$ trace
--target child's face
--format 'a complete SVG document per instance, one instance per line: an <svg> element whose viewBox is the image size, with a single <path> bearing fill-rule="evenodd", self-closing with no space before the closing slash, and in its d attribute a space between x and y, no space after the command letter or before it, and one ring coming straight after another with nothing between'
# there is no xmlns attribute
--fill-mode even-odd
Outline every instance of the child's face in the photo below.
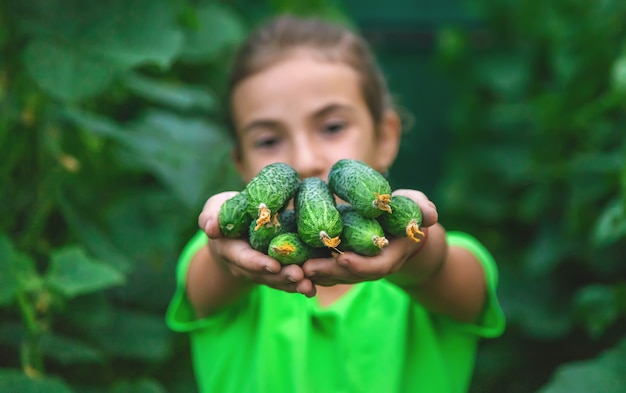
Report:
<svg viewBox="0 0 626 393"><path fill-rule="evenodd" d="M357 73L347 65L319 60L304 52L287 58L242 81L234 90L232 98L233 114L242 153L236 160L238 171L247 183L263 167L273 162L284 162L293 166L302 178L317 177L326 180L331 166L341 158L360 159L379 171L387 170L396 156L400 137L400 123L394 111L388 111L377 133L363 96Z"/></svg>

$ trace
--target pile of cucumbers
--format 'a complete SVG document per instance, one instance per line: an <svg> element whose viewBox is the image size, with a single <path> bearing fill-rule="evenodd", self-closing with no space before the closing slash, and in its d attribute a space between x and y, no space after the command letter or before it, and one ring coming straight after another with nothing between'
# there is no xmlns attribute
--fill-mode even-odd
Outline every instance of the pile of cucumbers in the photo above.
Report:
<svg viewBox="0 0 626 393"><path fill-rule="evenodd" d="M328 176L328 183L321 179L312 177L301 180L296 170L287 164L279 162L267 165L251 180L241 192L224 202L219 212L219 226L225 237L247 239L253 248L274 258L283 264L301 264L308 259L331 256L333 252L339 253L350 251L367 256L377 256L389 242L386 236L408 237L420 243L422 213L418 205L410 198L392 194L391 186L384 176L363 162L349 159L341 159L334 164ZM337 204L335 195L345 202ZM293 198L294 208L288 208Z"/></svg>

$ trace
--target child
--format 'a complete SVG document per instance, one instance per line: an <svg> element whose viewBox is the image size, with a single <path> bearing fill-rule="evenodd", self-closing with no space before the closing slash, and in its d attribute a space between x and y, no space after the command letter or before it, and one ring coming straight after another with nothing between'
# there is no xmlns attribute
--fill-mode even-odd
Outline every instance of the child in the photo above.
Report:
<svg viewBox="0 0 626 393"><path fill-rule="evenodd" d="M173 330L190 333L194 369L201 392L325 392L465 392L469 388L478 338L500 336L504 327L504 318L496 297L497 271L491 255L473 238L463 233L448 232L438 223L435 206L421 191L395 190L415 200L423 211L424 238L418 243L406 238L393 238L377 257L364 257L348 251L333 258L310 259L301 266L290 265L283 267L275 260L251 248L246 241L221 237L217 218L221 204L236 192L219 193L208 199L198 219L201 230L182 253L177 274L178 288L167 312L167 322ZM261 27L242 47L231 71L229 105L235 145L233 155L239 174L247 184L263 166L278 161L290 164L302 178L317 177L326 180L331 166L341 158L359 159L382 173L389 169L398 153L402 125L392 103L384 80L364 40L344 28L319 20L282 16Z"/></svg>

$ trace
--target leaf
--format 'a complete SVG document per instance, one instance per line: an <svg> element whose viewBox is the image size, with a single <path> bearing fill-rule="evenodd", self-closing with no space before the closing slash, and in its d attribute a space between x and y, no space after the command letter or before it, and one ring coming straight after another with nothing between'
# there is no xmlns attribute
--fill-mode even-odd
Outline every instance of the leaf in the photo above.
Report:
<svg viewBox="0 0 626 393"><path fill-rule="evenodd" d="M85 218L86 215L77 210L61 195L59 198L59 202L64 217L72 228L77 237L81 240L82 244L93 254L101 260L119 271L125 273L131 270L133 265L133 261L113 244L103 231L92 222Z"/></svg>
<svg viewBox="0 0 626 393"><path fill-rule="evenodd" d="M558 266L565 258L573 252L570 251L573 246L568 239L563 237L562 231L555 225L547 223L537 229L537 233L533 240L529 245L527 255L524 259L524 266L525 272L529 277L546 276Z"/></svg>
<svg viewBox="0 0 626 393"><path fill-rule="evenodd" d="M66 337L50 332L41 335L39 344L41 352L46 356L55 360L64 365L94 363L103 363L105 359L102 352L85 343L73 338Z"/></svg>
<svg viewBox="0 0 626 393"><path fill-rule="evenodd" d="M111 266L92 259L85 254L84 250L78 247L69 246L61 250L58 250L52 253L50 266L46 275L46 282L53 288L57 290L63 295L68 298L105 289L116 285L120 285L125 282L125 278L123 274Z"/></svg>
<svg viewBox="0 0 626 393"><path fill-rule="evenodd" d="M171 333L166 326L161 314L153 315L141 312L117 309L113 315L110 323L101 328L97 328L88 332L97 343L111 355L134 359L138 359L155 363L163 361L171 354Z"/></svg>
<svg viewBox="0 0 626 393"><path fill-rule="evenodd" d="M26 68L39 86L43 90L53 97L69 101L77 101L97 94L107 87L111 82L121 71L120 67L114 65L101 58L81 52L75 48L60 43L41 40L35 40L28 45L23 54L23 61Z"/></svg>
<svg viewBox="0 0 626 393"><path fill-rule="evenodd" d="M4 368L0 370L0 392L14 393L72 393L73 391L60 379L52 377L43 377L31 378L21 371L14 369L8 369Z"/></svg>
<svg viewBox="0 0 626 393"><path fill-rule="evenodd" d="M92 19L90 24L86 30L81 32L79 39L83 48L87 48L117 65L127 68L148 64L155 64L163 68L168 67L178 54L183 42L183 35L176 26L172 11L167 1L137 0L109 0L105 2L99 2L102 8L99 14L89 15Z"/></svg>
<svg viewBox="0 0 626 393"><path fill-rule="evenodd" d="M235 175L234 168L227 158L232 145L224 130L217 124L198 117L186 117L162 110L149 111L126 129L110 119L90 113L77 110L66 110L65 116L89 132L113 138L125 145L118 158L129 168L144 169L151 173L163 182L188 209L196 209L209 191L234 182Z"/></svg>
<svg viewBox="0 0 626 393"><path fill-rule="evenodd" d="M0 234L0 306L11 304L20 290L31 289L39 284L40 279L35 269L32 259L26 255L18 252L14 247L10 239Z"/></svg>
<svg viewBox="0 0 626 393"><path fill-rule="evenodd" d="M626 237L626 210L625 205L621 198L617 198L606 207L601 213L593 228L592 239L594 244L599 247L604 247L612 244L625 237Z"/></svg>
<svg viewBox="0 0 626 393"><path fill-rule="evenodd" d="M592 337L596 338L600 337L609 326L616 321L619 315L616 293L613 287L605 285L596 284L592 284L581 289L577 292L574 301L577 313L580 315L588 331Z"/></svg>
<svg viewBox="0 0 626 393"><path fill-rule="evenodd" d="M176 26L168 2L144 0L111 0L106 2L66 0L60 0L53 7L39 3L21 6L25 20L21 22L22 26L33 38L23 53L23 63L39 86L53 97L69 101L76 101L99 94L118 76L127 70L140 65L155 64L163 68L168 67L175 58L182 44L183 36Z"/></svg>
<svg viewBox="0 0 626 393"><path fill-rule="evenodd" d="M565 364L560 366L552 377L549 383L540 389L538 393L586 393L591 392L614 393L622 393L626 384L626 344L626 340L622 340L617 346L604 352L597 357L593 359Z"/></svg>
<svg viewBox="0 0 626 393"><path fill-rule="evenodd" d="M131 382L127 381L119 382L112 388L111 393L167 393L166 389L157 381L152 379L145 378L140 380Z"/></svg>
<svg viewBox="0 0 626 393"><path fill-rule="evenodd" d="M209 186L215 186L224 180L224 168L229 161L227 158L231 145L224 131L218 125L199 118L179 116L165 111L151 111L134 124L131 130L119 136L128 149L120 158L128 165L144 168L161 180L186 207L195 208L203 200Z"/></svg>
<svg viewBox="0 0 626 393"><path fill-rule="evenodd" d="M141 75L136 73L132 73L123 78L127 87L144 98L169 107L175 109L188 111L193 110L201 110L206 112L215 110L217 106L216 98L203 89L187 85L161 82Z"/></svg>
<svg viewBox="0 0 626 393"><path fill-rule="evenodd" d="M216 60L226 50L234 47L243 40L245 33L244 25L237 14L233 13L231 9L219 4L211 3L205 3L190 11L191 17L193 20L192 27L185 31L185 43L181 53L181 60L188 62L199 62L211 60Z"/></svg>
<svg viewBox="0 0 626 393"><path fill-rule="evenodd" d="M613 64L611 75L612 81L611 87L616 91L623 94L626 93L626 54L622 54L621 56L617 58Z"/></svg>

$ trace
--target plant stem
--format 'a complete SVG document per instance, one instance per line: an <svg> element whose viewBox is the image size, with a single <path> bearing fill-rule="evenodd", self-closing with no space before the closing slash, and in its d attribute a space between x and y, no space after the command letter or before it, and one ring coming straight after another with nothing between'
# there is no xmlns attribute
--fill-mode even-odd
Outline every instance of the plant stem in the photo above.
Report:
<svg viewBox="0 0 626 393"><path fill-rule="evenodd" d="M24 292L20 291L17 295L17 300L22 317L27 329L28 334L26 340L22 343L21 352L22 369L30 376L44 374L44 369L42 355L39 346L39 341L41 334L41 327L37 320L36 313L33 304L29 302Z"/></svg>

